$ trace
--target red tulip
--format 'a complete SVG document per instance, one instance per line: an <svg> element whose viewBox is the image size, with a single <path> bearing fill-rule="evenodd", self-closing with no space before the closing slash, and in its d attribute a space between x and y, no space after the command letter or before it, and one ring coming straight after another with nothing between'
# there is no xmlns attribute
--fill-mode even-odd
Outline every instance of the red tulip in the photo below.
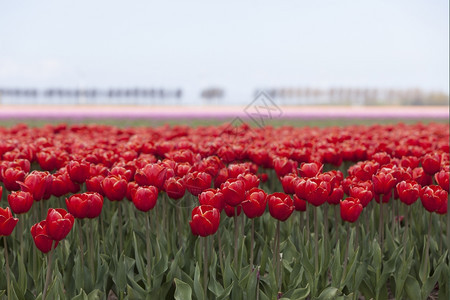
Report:
<svg viewBox="0 0 450 300"><path fill-rule="evenodd" d="M373 175L377 172L380 167L379 163L375 161L363 161L365 162L360 162L350 167L348 170L349 175L357 177L360 181L364 181L371 180Z"/></svg>
<svg viewBox="0 0 450 300"><path fill-rule="evenodd" d="M71 193L76 193L80 190L80 186L72 181L69 176L67 172L63 168L64 172L58 172L53 175L53 178L51 188L51 192L54 196L59 197L60 197L70 192Z"/></svg>
<svg viewBox="0 0 450 300"><path fill-rule="evenodd" d="M46 222L47 220L47 231L49 236L55 241L59 241L65 238L71 230L73 226L74 222L74 217L69 213L66 210L58 208L59 209L49 209L47 215Z"/></svg>
<svg viewBox="0 0 450 300"><path fill-rule="evenodd" d="M351 186L350 189L350 197L359 199L360 202L363 207L366 207L370 202L373 198L374 196L371 190L364 186L357 185L355 186Z"/></svg>
<svg viewBox="0 0 450 300"><path fill-rule="evenodd" d="M218 229L220 221L220 214L219 210L209 205L201 205L194 208L192 212L192 219L189 223L191 228L191 230L194 235L198 235L204 237L214 234Z"/></svg>
<svg viewBox="0 0 450 300"><path fill-rule="evenodd" d="M283 189L286 194L294 194L295 192L295 187L299 178L294 174L288 174L281 178L281 182Z"/></svg>
<svg viewBox="0 0 450 300"><path fill-rule="evenodd" d="M90 175L90 165L88 162L84 161L78 161L72 160L74 161L70 161L66 167L71 180L76 183L80 184L86 181L86 180Z"/></svg>
<svg viewBox="0 0 450 300"><path fill-rule="evenodd" d="M157 202L158 194L158 190L156 187L152 186L148 186L146 187L139 187L134 194L132 201L136 208L141 211L146 212L154 208Z"/></svg>
<svg viewBox="0 0 450 300"><path fill-rule="evenodd" d="M396 185L396 189L400 199L404 204L410 205L417 201L420 195L421 191L421 186L416 182L412 180L407 180L409 181L402 181Z"/></svg>
<svg viewBox="0 0 450 300"><path fill-rule="evenodd" d="M106 178L102 175L96 175L86 180L86 190L89 192L96 192L104 196L105 196L105 194L102 187L102 181Z"/></svg>
<svg viewBox="0 0 450 300"><path fill-rule="evenodd" d="M436 173L439 172L441 163L441 157L440 155L436 153L431 153L433 154L426 154L422 159L422 166L424 170L425 173L431 176L432 176Z"/></svg>
<svg viewBox="0 0 450 300"><path fill-rule="evenodd" d="M422 189L421 195L421 199L422 203L426 210L430 212L437 212L441 213L442 211L446 210L447 204L448 193L443 189L439 186L434 185L430 185Z"/></svg>
<svg viewBox="0 0 450 300"><path fill-rule="evenodd" d="M139 185L134 181L129 181L127 185L127 190L126 197L129 201L133 201L132 200L136 191L139 187Z"/></svg>
<svg viewBox="0 0 450 300"><path fill-rule="evenodd" d="M197 196L203 191L211 187L212 178L210 174L203 172L194 171L194 172L186 174L184 182L186 187L186 188L192 195Z"/></svg>
<svg viewBox="0 0 450 300"><path fill-rule="evenodd" d="M306 211L307 205L307 201L300 199L297 195L293 195L294 207L296 211Z"/></svg>
<svg viewBox="0 0 450 300"><path fill-rule="evenodd" d="M221 190L224 196L225 203L231 206L236 206L240 204L245 198L245 185L244 181L237 179L229 179L221 186Z"/></svg>
<svg viewBox="0 0 450 300"><path fill-rule="evenodd" d="M275 159L274 159L273 163L275 171L278 177L281 177L287 174L295 172L297 168L297 162L284 157L280 157Z"/></svg>
<svg viewBox="0 0 450 300"><path fill-rule="evenodd" d="M228 217L230 218L238 216L240 216L242 211L242 207L241 205L235 206L234 207L227 204L225 204L224 209L225 212Z"/></svg>
<svg viewBox="0 0 450 300"><path fill-rule="evenodd" d="M391 192L396 183L396 180L392 174L393 173L383 172L378 172L377 174L372 177L374 192L377 194L387 194Z"/></svg>
<svg viewBox="0 0 450 300"><path fill-rule="evenodd" d="M50 252L51 248L54 241L53 240L48 233L47 226L47 222L48 221L44 220L34 225L31 228L31 234L33 239L36 246L41 252L46 253ZM58 243L58 242L56 242L53 247L55 249Z"/></svg>
<svg viewBox="0 0 450 300"><path fill-rule="evenodd" d="M262 215L265 211L267 204L267 195L262 189L254 188L248 192L246 197L244 201L241 203L243 211L248 218L253 218L262 216Z"/></svg>
<svg viewBox="0 0 450 300"><path fill-rule="evenodd" d="M330 183L320 179L316 178L308 178L304 184L305 197L307 201L315 206L319 206L326 202L330 194ZM297 192L296 195L301 196ZM299 197L302 198L304 197Z"/></svg>
<svg viewBox="0 0 450 300"><path fill-rule="evenodd" d="M432 184L432 176L429 175L424 172L423 168L419 167L414 169L413 168L412 175L413 179L423 187Z"/></svg>
<svg viewBox="0 0 450 300"><path fill-rule="evenodd" d="M18 221L18 219L13 217L9 207L5 209L0 207L0 236L9 236L12 232L16 225Z"/></svg>
<svg viewBox="0 0 450 300"><path fill-rule="evenodd" d="M109 175L102 181L101 186L107 198L112 201L119 201L123 200L126 195L127 191L127 184L128 184L126 180L119 176L113 175Z"/></svg>
<svg viewBox="0 0 450 300"><path fill-rule="evenodd" d="M199 194L198 197L200 205L210 205L216 208L220 211L224 210L225 205L224 196L220 189L214 190L216 189L208 189Z"/></svg>
<svg viewBox="0 0 450 300"><path fill-rule="evenodd" d="M64 201L66 201L67 208L70 214L71 214L76 218L82 219L85 218L95 218L99 216L101 212L103 205L103 198L100 194L93 192L85 192L87 193L73 195Z"/></svg>
<svg viewBox="0 0 450 300"><path fill-rule="evenodd" d="M154 186L160 190L164 189L164 184L166 179L174 176L174 170L166 167L159 164L153 163L155 164L150 164L146 165L143 169L137 170L135 174L135 180L139 185L144 186Z"/></svg>
<svg viewBox="0 0 450 300"><path fill-rule="evenodd" d="M283 221L287 220L294 210L294 205L293 201L289 195L282 193L274 193L270 195L269 194L268 199L269 211L272 217L278 220Z"/></svg>
<svg viewBox="0 0 450 300"><path fill-rule="evenodd" d="M51 192L52 180L53 179L51 174L47 172L34 171L29 174L25 178L23 183L20 183L22 191L30 192L32 194L35 201L39 201L43 199L47 191Z"/></svg>
<svg viewBox="0 0 450 300"><path fill-rule="evenodd" d="M252 188L256 188L259 186L260 180L257 175L250 173L245 173L247 174L242 174L238 175L237 179L244 181L245 187L246 190L248 191L252 189Z"/></svg>
<svg viewBox="0 0 450 300"><path fill-rule="evenodd" d="M449 171L441 170L441 171L435 174L435 179L439 186L448 192L449 192L449 188L450 184L449 179L450 173Z"/></svg>
<svg viewBox="0 0 450 300"><path fill-rule="evenodd" d="M16 191L20 189L20 185L16 182L23 182L26 176L26 172L19 168L7 168L2 170L3 183L4 183L6 189L10 191Z"/></svg>
<svg viewBox="0 0 450 300"><path fill-rule="evenodd" d="M33 204L34 200L32 195L28 192L19 191L15 191L8 195L8 202L10 206L12 211L16 214L20 214L28 212L31 208Z"/></svg>
<svg viewBox="0 0 450 300"><path fill-rule="evenodd" d="M340 210L341 218L345 221L352 222L352 223L356 221L361 213L363 209L363 207L358 198L349 197L340 202Z"/></svg>
<svg viewBox="0 0 450 300"><path fill-rule="evenodd" d="M185 194L185 192L186 188L185 188L183 179L178 177L171 177L166 180L164 185L164 189L169 197L172 199L177 200L182 198Z"/></svg>
<svg viewBox="0 0 450 300"><path fill-rule="evenodd" d="M300 165L299 174L302 177L306 177L308 178L315 177L322 172L323 166L324 165L318 162L312 162L310 163L303 163Z"/></svg>

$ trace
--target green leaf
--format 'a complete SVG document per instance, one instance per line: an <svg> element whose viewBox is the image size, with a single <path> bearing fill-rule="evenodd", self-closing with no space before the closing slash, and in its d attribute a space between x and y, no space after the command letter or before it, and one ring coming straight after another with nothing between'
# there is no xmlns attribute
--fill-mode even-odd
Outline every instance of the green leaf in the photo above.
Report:
<svg viewBox="0 0 450 300"><path fill-rule="evenodd" d="M231 285L228 286L224 291L221 296L216 299L217 300L222 300L231 298L229 297L233 287L232 283Z"/></svg>
<svg viewBox="0 0 450 300"><path fill-rule="evenodd" d="M408 276L405 282L405 290L409 300L421 300L421 292L419 284L417 280L413 277L409 275Z"/></svg>
<svg viewBox="0 0 450 300"><path fill-rule="evenodd" d="M177 278L174 279L174 280L176 287L175 293L174 296L175 300L187 300L192 299L192 290L189 284L186 283Z"/></svg>
<svg viewBox="0 0 450 300"><path fill-rule="evenodd" d="M118 289L118 291L125 291L127 283L127 267L125 261L125 255L122 253L119 260L117 264L117 269L114 275L114 281Z"/></svg>
<svg viewBox="0 0 450 300"><path fill-rule="evenodd" d="M197 299L202 300L206 299L205 298L205 296L203 288L200 277L200 271L198 263L195 268L194 279L194 291L197 298Z"/></svg>
<svg viewBox="0 0 450 300"><path fill-rule="evenodd" d="M331 300L335 299L338 295L340 290L334 287L329 287L324 290L323 290L321 294L319 295L318 300Z"/></svg>
<svg viewBox="0 0 450 300"><path fill-rule="evenodd" d="M100 299L100 295L102 294L100 290L96 289L90 292L88 296L88 300L93 300Z"/></svg>
<svg viewBox="0 0 450 300"><path fill-rule="evenodd" d="M427 278L424 285L423 284L422 289L421 296L422 294L422 299L426 299L430 294L434 288L437 282L443 267L443 262L441 262L436 269L433 274L433 275Z"/></svg>
<svg viewBox="0 0 450 300"><path fill-rule="evenodd" d="M27 272L25 266L21 257L19 253L18 256L18 264L19 272L18 285L23 292L25 292L27 289Z"/></svg>
<svg viewBox="0 0 450 300"><path fill-rule="evenodd" d="M305 288L298 288L294 290L286 292L281 299L292 299L301 300L306 298L310 293L310 288L308 283Z"/></svg>
<svg viewBox="0 0 450 300"><path fill-rule="evenodd" d="M81 289L79 294L77 295L73 298L71 299L74 300L87 300L88 298L88 296L83 289Z"/></svg>

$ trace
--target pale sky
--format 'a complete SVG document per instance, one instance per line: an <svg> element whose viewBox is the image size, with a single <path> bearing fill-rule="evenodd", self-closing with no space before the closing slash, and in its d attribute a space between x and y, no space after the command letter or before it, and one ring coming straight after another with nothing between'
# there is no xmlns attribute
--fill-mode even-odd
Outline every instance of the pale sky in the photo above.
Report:
<svg viewBox="0 0 450 300"><path fill-rule="evenodd" d="M425 1L410 0L388 1L168 1L116 1L108 0L86 1L0 1L0 87L73 87L82 86L103 88L139 86L150 87L181 87L189 94L210 86L224 87L235 98L243 97L261 87L335 87L419 88L449 92L449 5L447 0Z"/></svg>

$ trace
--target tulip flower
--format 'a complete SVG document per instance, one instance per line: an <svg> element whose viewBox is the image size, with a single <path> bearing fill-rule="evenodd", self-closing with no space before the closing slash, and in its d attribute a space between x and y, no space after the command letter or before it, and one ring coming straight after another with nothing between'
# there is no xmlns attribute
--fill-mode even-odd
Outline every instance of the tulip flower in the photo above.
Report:
<svg viewBox="0 0 450 300"><path fill-rule="evenodd" d="M101 186L107 198L112 201L119 201L123 200L126 195L127 191L127 181L121 177L116 175L109 175L101 182Z"/></svg>
<svg viewBox="0 0 450 300"><path fill-rule="evenodd" d="M298 211L306 211L306 209L307 201L299 198L297 195L293 195L294 207L295 210Z"/></svg>
<svg viewBox="0 0 450 300"><path fill-rule="evenodd" d="M402 181L396 185L396 189L400 199L404 204L410 205L417 201L420 195L421 191L421 186L416 182L412 180L408 180L406 181Z"/></svg>
<svg viewBox="0 0 450 300"><path fill-rule="evenodd" d="M262 216L266 208L267 204L267 194L262 190L257 188L253 188L248 192L246 197L244 201L241 203L243 211L248 218L253 218Z"/></svg>
<svg viewBox="0 0 450 300"><path fill-rule="evenodd" d="M92 219L97 217L100 215L103 205L103 198L100 194L93 192L88 192L81 194L76 194L71 196L65 200L69 213L73 215L74 217L79 219L88 218Z"/></svg>
<svg viewBox="0 0 450 300"><path fill-rule="evenodd" d="M386 194L390 193L392 189L395 185L396 181L392 173L382 172L378 172L377 174L372 177L374 192L377 194Z"/></svg>
<svg viewBox="0 0 450 300"><path fill-rule="evenodd" d="M80 184L86 181L90 174L90 165L88 162L84 161L78 161L72 160L67 164L66 168L71 180L76 183Z"/></svg>
<svg viewBox="0 0 450 300"><path fill-rule="evenodd" d="M18 221L18 219L13 217L10 208L8 207L5 209L0 207L0 236L9 236L12 232L16 225Z"/></svg>
<svg viewBox="0 0 450 300"><path fill-rule="evenodd" d="M53 176L48 172L34 171L28 174L22 183L19 183L21 187L22 191L29 192L32 194L35 201L39 201L43 199L47 191L51 191L52 182Z"/></svg>
<svg viewBox="0 0 450 300"><path fill-rule="evenodd" d="M212 178L210 174L203 172L193 171L195 172L189 173L185 176L184 184L185 183L186 188L192 195L197 196L202 192L207 189L211 187Z"/></svg>
<svg viewBox="0 0 450 300"><path fill-rule="evenodd" d="M268 201L269 211L272 217L278 220L283 221L287 220L294 210L294 206L292 198L290 196L283 193L278 193L278 192L272 194L268 196Z"/></svg>
<svg viewBox="0 0 450 300"><path fill-rule="evenodd" d="M186 188L185 188L183 179L178 177L171 177L166 180L164 185L164 189L166 192L169 198L176 200L181 199L185 194L185 192Z"/></svg>
<svg viewBox="0 0 450 300"><path fill-rule="evenodd" d="M215 234L214 233L218 230L220 221L220 215L219 210L209 205L201 205L194 208L191 214L192 218L189 223L191 230L194 235L198 235L204 237Z"/></svg>
<svg viewBox="0 0 450 300"><path fill-rule="evenodd" d="M323 166L324 165L318 162L312 162L310 163L302 163L300 166L299 171L299 175L302 177L310 178L315 177L322 172Z"/></svg>
<svg viewBox="0 0 450 300"><path fill-rule="evenodd" d="M447 171L443 170L440 171L435 174L435 179L438 184L441 188L445 190L449 193L450 183L449 181L450 173L447 168Z"/></svg>
<svg viewBox="0 0 450 300"><path fill-rule="evenodd" d="M21 169L17 167L15 168L7 168L3 170L2 171L3 182L4 184L6 189L10 191L16 191L20 189L20 186L18 182L23 182L26 176L26 172Z"/></svg>
<svg viewBox="0 0 450 300"><path fill-rule="evenodd" d="M134 194L133 198L132 199L133 203L137 209L141 211L146 212L154 208L156 204L158 196L158 190L156 187L152 186L145 186L143 187L139 187Z"/></svg>
<svg viewBox="0 0 450 300"><path fill-rule="evenodd" d="M41 252L46 253L50 252L52 248L52 244L53 244L55 249L58 243L59 242L55 242L52 238L48 233L47 221L45 220L35 224L31 227L31 234L34 242L36 246Z"/></svg>
<svg viewBox="0 0 450 300"><path fill-rule="evenodd" d="M220 189L208 189L199 194L198 197L200 205L210 205L216 208L220 211L224 210L225 205L224 196Z"/></svg>
<svg viewBox="0 0 450 300"><path fill-rule="evenodd" d="M102 195L103 196L105 196L105 194L102 187L102 181L106 178L102 175L95 175L97 176L90 177L90 178L86 180L86 190L89 192L96 192Z"/></svg>
<svg viewBox="0 0 450 300"><path fill-rule="evenodd" d="M147 164L143 169L137 170L134 176L137 183L142 186L155 186L158 190L162 190L164 187L165 180L169 178L174 176L174 170L165 167L159 164Z"/></svg>
<svg viewBox="0 0 450 300"><path fill-rule="evenodd" d="M425 173L431 176L432 176L436 173L439 172L441 163L441 157L439 154L435 153L430 153L432 154L426 154L422 159L422 166Z"/></svg>
<svg viewBox="0 0 450 300"><path fill-rule="evenodd" d="M360 185L358 185L350 187L350 197L359 199L362 206L365 207L368 205L373 198L374 197L372 192L368 187Z"/></svg>
<svg viewBox="0 0 450 300"><path fill-rule="evenodd" d="M421 200L424 208L430 212L437 212L442 214L447 209L448 193L443 189L439 186L434 185L430 185L422 189L421 196Z"/></svg>
<svg viewBox="0 0 450 300"><path fill-rule="evenodd" d="M313 205L317 207L321 205L326 202L330 194L331 187L329 182L315 178L308 178L304 184L304 196L307 201ZM295 193L301 198L301 193Z"/></svg>
<svg viewBox="0 0 450 300"><path fill-rule="evenodd" d="M12 211L16 214L22 214L28 212L31 208L33 204L34 200L32 195L28 192L19 191L15 191L8 195L8 202L10 206Z"/></svg>
<svg viewBox="0 0 450 300"><path fill-rule="evenodd" d="M71 230L73 226L74 222L74 217L64 209L49 209L47 215L46 222L48 235L55 241L59 241L65 238Z"/></svg>
<svg viewBox="0 0 450 300"><path fill-rule="evenodd" d="M229 179L221 186L221 190L224 196L225 203L233 207L239 205L245 198L245 182L241 180L237 179Z"/></svg>
<svg viewBox="0 0 450 300"><path fill-rule="evenodd" d="M363 209L363 207L358 198L349 197L340 202L340 208L341 218L345 221L353 223L357 220L359 216Z"/></svg>

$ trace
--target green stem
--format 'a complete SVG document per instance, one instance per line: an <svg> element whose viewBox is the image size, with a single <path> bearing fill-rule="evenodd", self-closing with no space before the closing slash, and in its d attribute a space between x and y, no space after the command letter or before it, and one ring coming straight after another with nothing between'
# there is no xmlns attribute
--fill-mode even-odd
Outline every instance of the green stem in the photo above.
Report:
<svg viewBox="0 0 450 300"><path fill-rule="evenodd" d="M118 209L119 225L119 245L120 255L122 254L123 250L123 227L122 214L121 201L117 201L118 205Z"/></svg>
<svg viewBox="0 0 450 300"><path fill-rule="evenodd" d="M4 247L6 264L6 268L7 284L7 290L8 300L12 299L11 298L11 294L10 285L11 282L10 277L10 271L9 260L8 256L7 245L6 236L4 236Z"/></svg>
<svg viewBox="0 0 450 300"><path fill-rule="evenodd" d="M347 222L346 227L346 233L347 231L346 238L346 247L344 257L344 261L343 270L341 278L341 282L343 282L345 278L345 276L348 260L349 245L350 235L351 235L350 232L349 224Z"/></svg>
<svg viewBox="0 0 450 300"><path fill-rule="evenodd" d="M238 261L238 232L239 232L237 216L237 210L235 207L235 216L233 217L234 223L234 262L236 271L237 273Z"/></svg>
<svg viewBox="0 0 450 300"><path fill-rule="evenodd" d="M48 257L48 263L47 267L46 278L43 293L42 299L45 300L46 298L47 291L52 273L52 268L53 254L54 250L56 247L55 242L52 242L51 249L51 250Z"/></svg>
<svg viewBox="0 0 450 300"><path fill-rule="evenodd" d="M379 242L382 253L383 251L383 238L384 234L383 233L384 229L383 222L383 200L381 196L380 197L380 204L379 208L380 212L379 223L379 233L378 231L379 237Z"/></svg>
<svg viewBox="0 0 450 300"><path fill-rule="evenodd" d="M334 211L335 217L334 215L335 221L336 230L335 228L336 233L335 236L335 240L334 245L336 246L338 241L340 240L340 225L341 219L339 215L339 205L335 205L334 207Z"/></svg>
<svg viewBox="0 0 450 300"><path fill-rule="evenodd" d="M203 259L203 276L204 294L206 298L207 293L208 275L208 264L209 266L208 259L208 237L206 237L202 239L203 241L203 248L204 252Z"/></svg>
<svg viewBox="0 0 450 300"><path fill-rule="evenodd" d="M82 268L84 271L84 246L83 239L81 219L77 219L77 225L78 225L77 229L79 237L79 242L80 252L81 256L80 254Z"/></svg>
<svg viewBox="0 0 450 300"><path fill-rule="evenodd" d="M282 291L281 290L281 281L282 283L281 276L281 266L280 247L280 223L281 223L278 219L277 223L276 234L277 238L276 251L276 257L277 255L276 262L276 273L278 292Z"/></svg>
<svg viewBox="0 0 450 300"><path fill-rule="evenodd" d="M150 291L151 287L151 250L150 231L150 217L149 213L147 213L145 218L146 220L146 242L147 262L147 267L146 265L147 271L147 280L148 288Z"/></svg>
<svg viewBox="0 0 450 300"><path fill-rule="evenodd" d="M254 251L254 235L255 231L254 226L254 219L252 219L251 222L251 237L250 254L250 263L251 269L253 269Z"/></svg>
<svg viewBox="0 0 450 300"><path fill-rule="evenodd" d="M223 255L222 243L221 240L220 229L220 227L217 232L218 243L219 251L219 261L222 274L222 277L225 277L223 276L224 272Z"/></svg>
<svg viewBox="0 0 450 300"><path fill-rule="evenodd" d="M318 226L317 213L318 207L314 207L314 232L315 250L314 248L315 254L315 274L317 275L319 272L319 266L318 247Z"/></svg>
<svg viewBox="0 0 450 300"><path fill-rule="evenodd" d="M429 215L430 215L429 219L428 230L426 247L425 252L425 259L426 267L425 269L427 273L427 277L429 274L429 250L431 233L432 223L432 214L430 211Z"/></svg>
<svg viewBox="0 0 450 300"><path fill-rule="evenodd" d="M89 220L89 230L90 232L88 240L89 246L89 253L90 267L93 278L95 281L95 274L94 255L95 252L93 239L94 231L92 225L93 220Z"/></svg>
<svg viewBox="0 0 450 300"><path fill-rule="evenodd" d="M326 202L322 205L324 205L324 216L323 214L324 222L324 235L323 239L324 243L324 248L327 249L328 237L328 203Z"/></svg>

